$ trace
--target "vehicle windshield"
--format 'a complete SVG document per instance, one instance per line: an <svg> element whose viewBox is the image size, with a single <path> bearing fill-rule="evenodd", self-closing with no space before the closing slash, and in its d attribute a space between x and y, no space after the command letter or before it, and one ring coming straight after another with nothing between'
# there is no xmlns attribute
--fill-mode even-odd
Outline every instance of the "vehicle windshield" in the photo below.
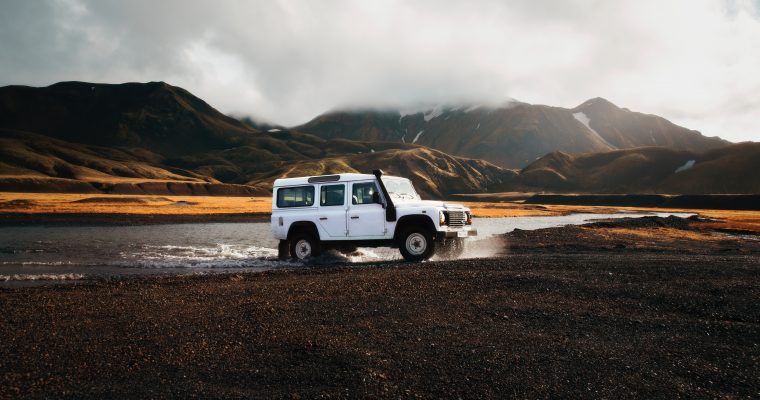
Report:
<svg viewBox="0 0 760 400"><path fill-rule="evenodd" d="M412 184L408 179L398 178L390 178L382 177L383 184L384 184L389 195L396 198L417 199L417 194Z"/></svg>

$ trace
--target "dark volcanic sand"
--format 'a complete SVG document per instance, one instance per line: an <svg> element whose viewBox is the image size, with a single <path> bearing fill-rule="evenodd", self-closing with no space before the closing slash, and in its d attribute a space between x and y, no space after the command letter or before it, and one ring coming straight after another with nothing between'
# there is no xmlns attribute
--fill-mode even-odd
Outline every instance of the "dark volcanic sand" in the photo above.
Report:
<svg viewBox="0 0 760 400"><path fill-rule="evenodd" d="M756 255L687 255L619 252L606 254L522 254L490 259L426 263L319 267L293 272L139 279L76 286L0 289L0 397L144 398L149 397L442 397L446 398L521 397L589 398L760 397L760 258Z"/></svg>

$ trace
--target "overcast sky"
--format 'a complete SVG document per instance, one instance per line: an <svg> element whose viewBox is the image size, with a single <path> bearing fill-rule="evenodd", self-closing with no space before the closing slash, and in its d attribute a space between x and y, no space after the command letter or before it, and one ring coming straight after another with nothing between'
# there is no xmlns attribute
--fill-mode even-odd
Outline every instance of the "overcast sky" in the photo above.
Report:
<svg viewBox="0 0 760 400"><path fill-rule="evenodd" d="M760 0L612 0L424 1L207 1L1 0L0 25L0 85L19 84L42 86L65 80L117 83L131 81L163 81L186 88L224 113L246 114L285 125L298 125L329 109L348 106L406 106L424 103L496 102L511 98L527 102L572 107L597 96L637 111L658 114L687 127L734 141L760 140Z"/></svg>

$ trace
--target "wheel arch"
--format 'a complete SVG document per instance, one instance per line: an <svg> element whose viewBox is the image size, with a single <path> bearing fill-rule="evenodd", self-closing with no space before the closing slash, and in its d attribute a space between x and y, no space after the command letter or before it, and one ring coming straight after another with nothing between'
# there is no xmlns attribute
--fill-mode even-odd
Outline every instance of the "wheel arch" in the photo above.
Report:
<svg viewBox="0 0 760 400"><path fill-rule="evenodd" d="M287 236L288 240L292 239L294 235L305 232L312 234L320 241L320 237L318 227L313 222L309 221L298 221L291 224Z"/></svg>
<svg viewBox="0 0 760 400"><path fill-rule="evenodd" d="M410 226L417 227L421 227L429 231L431 235L435 235L436 231L435 226L432 220L429 216L425 215L407 215L400 218L396 224L393 237L394 241L399 239L399 235Z"/></svg>

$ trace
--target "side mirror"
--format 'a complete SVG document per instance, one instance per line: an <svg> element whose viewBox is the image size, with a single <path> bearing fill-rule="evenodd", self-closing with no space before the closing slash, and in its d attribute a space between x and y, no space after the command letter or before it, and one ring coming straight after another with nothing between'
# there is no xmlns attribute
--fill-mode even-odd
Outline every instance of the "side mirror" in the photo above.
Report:
<svg viewBox="0 0 760 400"><path fill-rule="evenodd" d="M378 204L382 204L381 198L380 197L379 192L375 191L372 195L372 202Z"/></svg>

